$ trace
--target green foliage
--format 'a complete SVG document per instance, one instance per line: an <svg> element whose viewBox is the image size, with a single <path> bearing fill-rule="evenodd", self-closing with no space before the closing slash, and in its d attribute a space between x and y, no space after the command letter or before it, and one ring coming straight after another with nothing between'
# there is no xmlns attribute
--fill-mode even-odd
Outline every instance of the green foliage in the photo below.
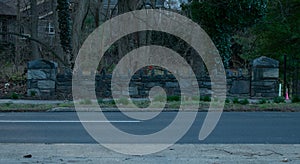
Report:
<svg viewBox="0 0 300 164"><path fill-rule="evenodd" d="M223 59L225 66L228 66L232 51L231 49L233 36L239 31L243 31L246 28L250 27L261 19L265 15L267 4L267 0L224 0L220 1L214 0L206 0L198 1L194 0L192 3L186 6L183 6L183 10L187 12L193 21L198 22L210 36L214 42L220 53Z"/></svg>
<svg viewBox="0 0 300 164"><path fill-rule="evenodd" d="M9 103L5 103L5 107L9 107L14 103L11 102L7 102Z"/></svg>
<svg viewBox="0 0 300 164"><path fill-rule="evenodd" d="M226 99L225 102L226 103L230 103L231 102L230 99Z"/></svg>
<svg viewBox="0 0 300 164"><path fill-rule="evenodd" d="M292 102L295 103L299 103L300 101L300 97L296 95L297 96L293 96L292 98Z"/></svg>
<svg viewBox="0 0 300 164"><path fill-rule="evenodd" d="M268 7L268 11L266 17L252 29L252 32L255 36L255 41L253 47L249 51L249 56L252 56L256 54L267 56L278 60L283 64L283 54L287 54L290 61L296 58L300 57L300 23L300 0L280 0L278 1L269 1ZM291 66L294 64L299 66L299 62L294 62L296 63L289 62L288 65ZM294 71L294 69L291 69L287 72Z"/></svg>
<svg viewBox="0 0 300 164"><path fill-rule="evenodd" d="M274 103L281 103L285 102L285 98L283 97L275 97L273 100Z"/></svg>
<svg viewBox="0 0 300 164"><path fill-rule="evenodd" d="M260 99L258 103L261 104L266 104L267 102L267 100L265 99L261 99L261 101Z"/></svg>
<svg viewBox="0 0 300 164"><path fill-rule="evenodd" d="M19 94L15 92L14 91L11 95L11 99L19 99Z"/></svg>
<svg viewBox="0 0 300 164"><path fill-rule="evenodd" d="M36 91L30 91L30 96L34 97L35 95L36 97Z"/></svg>
<svg viewBox="0 0 300 164"><path fill-rule="evenodd" d="M167 96L167 101L180 101L180 98L182 97L178 96Z"/></svg>
<svg viewBox="0 0 300 164"><path fill-rule="evenodd" d="M212 99L208 96L203 96L205 97L201 97L200 100L206 102L210 102L211 100Z"/></svg>
<svg viewBox="0 0 300 164"><path fill-rule="evenodd" d="M242 100L241 101L240 99L239 104L244 105L250 104L249 103L248 99L244 99Z"/></svg>
<svg viewBox="0 0 300 164"><path fill-rule="evenodd" d="M235 98L232 100L233 104L238 104L239 103L239 99L237 98Z"/></svg>
<svg viewBox="0 0 300 164"><path fill-rule="evenodd" d="M70 55L70 59L71 61L73 60L72 49L72 32L71 21L72 23L70 12L70 1L68 0L58 0L57 2L58 20L60 32L60 37L61 45L64 51L67 55Z"/></svg>

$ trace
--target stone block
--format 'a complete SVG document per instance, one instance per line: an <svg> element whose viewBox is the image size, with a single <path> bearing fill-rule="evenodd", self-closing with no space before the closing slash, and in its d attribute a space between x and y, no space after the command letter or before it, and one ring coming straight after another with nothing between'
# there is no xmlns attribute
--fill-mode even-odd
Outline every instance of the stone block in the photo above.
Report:
<svg viewBox="0 0 300 164"><path fill-rule="evenodd" d="M47 75L44 71L40 70L28 70L27 77L28 80L34 79L38 80L42 80L47 79Z"/></svg>
<svg viewBox="0 0 300 164"><path fill-rule="evenodd" d="M49 80L40 80L42 81L38 81L38 88L41 89L48 89L55 88L55 81Z"/></svg>
<svg viewBox="0 0 300 164"><path fill-rule="evenodd" d="M249 81L239 80L237 80L233 82L232 87L231 87L229 92L233 94L246 94L250 92L250 87L249 89L250 83Z"/></svg>
<svg viewBox="0 0 300 164"><path fill-rule="evenodd" d="M263 71L263 78L278 78L279 76L279 69L277 68L265 68Z"/></svg>

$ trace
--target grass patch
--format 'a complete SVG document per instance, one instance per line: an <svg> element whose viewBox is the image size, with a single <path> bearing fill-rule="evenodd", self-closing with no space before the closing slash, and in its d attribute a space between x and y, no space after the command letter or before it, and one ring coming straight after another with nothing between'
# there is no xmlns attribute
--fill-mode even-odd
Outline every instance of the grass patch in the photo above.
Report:
<svg viewBox="0 0 300 164"><path fill-rule="evenodd" d="M35 105L33 104L18 104L6 103L4 104L0 104L0 110L3 111L46 111L55 107L57 107L57 105L52 105L46 104L48 105L42 104Z"/></svg>
<svg viewBox="0 0 300 164"><path fill-rule="evenodd" d="M155 102L164 102L165 101L165 97L161 95L158 95L154 97L153 100Z"/></svg>
<svg viewBox="0 0 300 164"><path fill-rule="evenodd" d="M84 105L91 105L92 103L93 102L89 99L83 99L85 100L81 100L79 103L79 104Z"/></svg>
<svg viewBox="0 0 300 164"><path fill-rule="evenodd" d="M249 104L249 101L246 99L240 100L241 103L233 104L235 103L225 103L224 111L229 111L300 111L300 103L268 103L267 100L261 100L261 102L256 104ZM136 106L140 108L145 108L149 107L150 103L152 108L166 108L166 110L171 109L179 109L180 105L185 109L194 109L199 107L200 110L207 110L211 102L197 101L186 101L182 102L178 101L168 101L165 105L165 102L157 102L153 101L151 102L147 100L133 100L134 105L128 106L125 107L132 108L136 108ZM53 108L60 107L67 107L74 108L73 102L69 102L58 104L47 104L49 105L41 104L36 105L30 104L14 104L9 102L7 103L0 104L0 110L6 112L12 111L16 112L21 111L19 112L28 111L46 111ZM99 101L99 105L104 108L116 108L115 101L110 99L108 100ZM124 99L119 99L121 100L116 100L126 104L130 100L125 101Z"/></svg>
<svg viewBox="0 0 300 164"><path fill-rule="evenodd" d="M129 104L129 100L127 98L123 97L117 100L117 102L118 104L127 105Z"/></svg>

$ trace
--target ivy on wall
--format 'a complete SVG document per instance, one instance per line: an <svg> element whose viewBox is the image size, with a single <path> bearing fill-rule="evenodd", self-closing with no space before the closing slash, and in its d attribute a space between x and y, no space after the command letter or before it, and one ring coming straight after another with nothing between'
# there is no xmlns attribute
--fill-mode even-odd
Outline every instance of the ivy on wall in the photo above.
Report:
<svg viewBox="0 0 300 164"><path fill-rule="evenodd" d="M58 0L57 3L58 16L58 20L60 32L60 37L61 45L66 55L69 55L69 60L72 61L74 56L73 57L72 50L72 21L70 13L70 1L68 0Z"/></svg>

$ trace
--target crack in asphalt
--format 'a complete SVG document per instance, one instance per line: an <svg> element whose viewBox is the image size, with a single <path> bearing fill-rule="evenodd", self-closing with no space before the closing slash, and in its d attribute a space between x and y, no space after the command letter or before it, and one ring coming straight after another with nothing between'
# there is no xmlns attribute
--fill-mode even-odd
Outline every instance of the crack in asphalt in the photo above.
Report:
<svg viewBox="0 0 300 164"><path fill-rule="evenodd" d="M231 155L240 155L249 157L258 156L265 156L278 155L283 156L283 154L276 152L272 150L264 150L267 151L271 152L269 153L263 153L257 152L259 153L244 152L232 152L224 149L220 149L216 148L213 150L221 151Z"/></svg>

